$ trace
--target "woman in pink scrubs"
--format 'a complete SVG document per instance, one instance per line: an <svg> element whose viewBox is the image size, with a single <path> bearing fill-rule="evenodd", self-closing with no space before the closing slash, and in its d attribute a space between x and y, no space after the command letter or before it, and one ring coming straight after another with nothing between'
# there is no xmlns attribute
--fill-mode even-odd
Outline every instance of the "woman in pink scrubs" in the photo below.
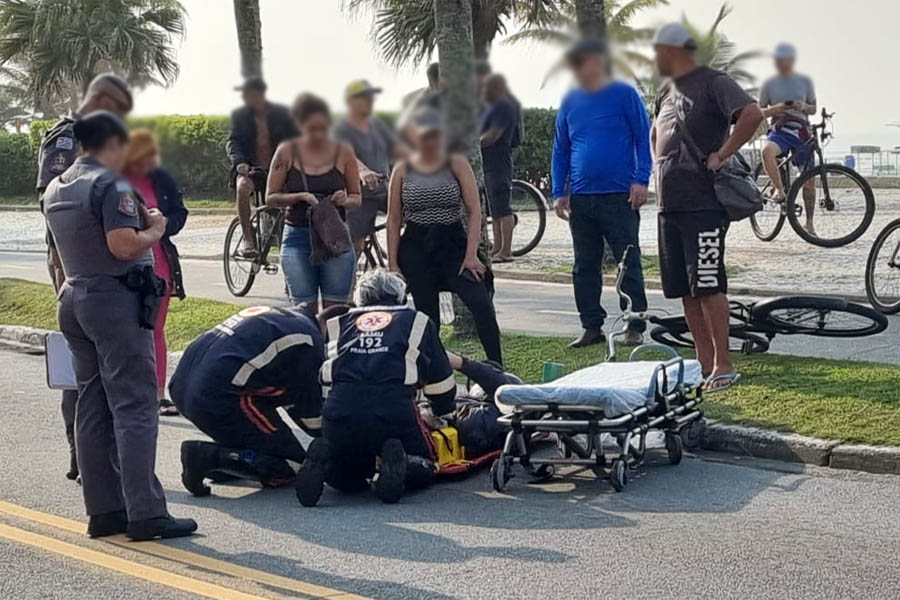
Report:
<svg viewBox="0 0 900 600"><path fill-rule="evenodd" d="M152 249L156 274L168 283L168 293L162 300L153 333L156 355L158 394L161 416L173 416L179 414L174 405L166 396L167 349L165 334L165 327L170 295L184 298L183 283L177 249L170 239L184 227L188 212L183 203L182 194L169 172L160 167L160 152L157 139L149 129L140 128L131 131L128 156L124 174L134 187L148 208L158 208L168 220L165 235Z"/></svg>

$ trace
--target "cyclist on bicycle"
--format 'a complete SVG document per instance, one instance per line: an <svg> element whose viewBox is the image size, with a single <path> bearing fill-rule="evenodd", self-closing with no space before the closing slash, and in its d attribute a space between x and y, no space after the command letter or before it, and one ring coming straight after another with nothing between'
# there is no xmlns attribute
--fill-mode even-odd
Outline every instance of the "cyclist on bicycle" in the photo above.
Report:
<svg viewBox="0 0 900 600"><path fill-rule="evenodd" d="M261 77L248 78L239 88L245 105L232 112L230 132L226 147L227 154L232 166L230 178L236 193L236 205L242 228L243 242L238 254L245 258L254 258L258 251L250 222L251 214L250 200L259 187L265 187L265 175L275 150L281 142L296 136L297 132L287 107L266 101L266 85ZM251 170L254 166L264 170L258 177L251 177Z"/></svg>
<svg viewBox="0 0 900 600"><path fill-rule="evenodd" d="M760 90L759 103L766 117L770 118L770 128L762 154L764 169L772 182L776 201L783 201L786 197L784 186L777 162L777 156L793 151L793 163L802 170L812 159L812 154L807 143L811 135L808 117L816 112L816 97L813 82L809 77L795 72L796 50L791 44L783 43L776 47L774 55L777 74L766 81ZM806 213L806 230L814 233L813 218L815 199L815 179L811 178L804 184L803 195Z"/></svg>

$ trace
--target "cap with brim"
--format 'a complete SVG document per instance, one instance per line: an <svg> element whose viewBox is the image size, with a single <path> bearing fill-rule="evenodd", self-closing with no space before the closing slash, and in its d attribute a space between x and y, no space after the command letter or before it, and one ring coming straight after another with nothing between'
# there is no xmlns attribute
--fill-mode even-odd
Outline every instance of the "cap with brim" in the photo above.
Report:
<svg viewBox="0 0 900 600"><path fill-rule="evenodd" d="M122 99L127 103L130 109L133 105L133 99L131 90L127 81L119 75L111 72L107 72L98 75L92 79L88 87L88 93L99 91L109 94L109 90L116 90L122 95Z"/></svg>
<svg viewBox="0 0 900 600"><path fill-rule="evenodd" d="M243 92L254 91L265 92L267 89L267 85L261 77L250 77L244 81L241 85L235 86L234 90Z"/></svg>
<svg viewBox="0 0 900 600"><path fill-rule="evenodd" d="M784 59L792 59L796 58L796 49L793 45L786 43L782 43L777 46L774 53L774 58L779 60Z"/></svg>
<svg viewBox="0 0 900 600"><path fill-rule="evenodd" d="M585 38L577 41L567 50L565 56L568 61L590 55L605 55L608 51L608 46L603 40L594 38Z"/></svg>
<svg viewBox="0 0 900 600"><path fill-rule="evenodd" d="M657 32L653 41L653 46L663 46L672 47L690 50L696 50L697 46L695 40L690 32L683 24L675 22L664 25Z"/></svg>
<svg viewBox="0 0 900 600"><path fill-rule="evenodd" d="M440 112L433 108L428 106L422 106L413 113L411 120L411 125L418 134L422 134L435 131L442 131L443 127L442 118Z"/></svg>
<svg viewBox="0 0 900 600"><path fill-rule="evenodd" d="M356 96L367 94L376 94L382 92L382 88L373 86L366 80L362 79L350 82L345 89L345 99L349 99Z"/></svg>

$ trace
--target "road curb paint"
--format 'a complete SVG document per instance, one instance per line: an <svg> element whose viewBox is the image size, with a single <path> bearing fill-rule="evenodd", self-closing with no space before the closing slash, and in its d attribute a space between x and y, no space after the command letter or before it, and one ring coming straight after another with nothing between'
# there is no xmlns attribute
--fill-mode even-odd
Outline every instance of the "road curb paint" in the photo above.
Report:
<svg viewBox="0 0 900 600"><path fill-rule="evenodd" d="M372 600L366 597L305 582L263 571L253 569L167 545L163 543L150 541L137 543L129 541L122 535L105 537L100 540L127 549L233 577L324 600ZM81 535L86 535L86 525L80 522L38 511L0 500L0 513ZM257 596L247 596L247 598L257 598Z"/></svg>

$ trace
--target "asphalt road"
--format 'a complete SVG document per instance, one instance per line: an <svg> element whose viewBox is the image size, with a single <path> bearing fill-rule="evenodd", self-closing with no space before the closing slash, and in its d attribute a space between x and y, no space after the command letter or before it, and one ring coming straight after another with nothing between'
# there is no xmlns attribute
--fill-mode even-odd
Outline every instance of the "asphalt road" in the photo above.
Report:
<svg viewBox="0 0 900 600"><path fill-rule="evenodd" d="M180 487L179 442L200 435L181 418L162 421L157 466L173 514L196 517L201 527L197 536L150 545L92 541L58 526L10 516L8 505L0 502L0 597L93 599L199 597L137 578L158 569L195 582L250 594L245 596L219 593L207 597L300 598L317 595L298 592L316 584L332 590L319 596L347 599L346 593L381 599L425 599L594 598L825 599L895 600L900 582L896 559L900 552L900 478L801 467L705 455L672 468L660 456L639 471L624 493L615 494L607 483L582 472L546 485L532 485L519 476L503 495L492 492L484 471L461 481L442 483L392 506L379 505L368 495L345 497L328 489L317 509L301 509L291 491L215 486L213 496L195 500ZM67 458L56 393L43 388L43 358L0 350L0 385L6 391L0 439L0 501L83 522L80 488L63 478ZM45 537L136 564L136 573L124 574L84 562L84 556L63 557L52 543L34 547L9 539L9 531L33 532ZM152 555L180 552L189 552L177 561Z"/></svg>
<svg viewBox="0 0 900 600"><path fill-rule="evenodd" d="M501 329L505 331L557 336L562 335L576 335L580 327L570 285L506 280L497 280L495 302ZM780 336L773 341L770 352L816 357L871 361L900 364L900 316L889 317L890 325L886 331L876 336L852 339L814 338L807 336ZM224 283L221 262L208 260L184 260L183 264L188 294L241 304L284 303L283 280L280 274L258 276L249 296L242 298L232 297ZM44 282L49 282L43 255L38 253L0 252L0 277L16 277ZM672 314L681 313L680 302L665 299L660 292L651 290L647 292L649 304L652 310ZM603 297L604 306L612 318L620 312L614 290L608 288ZM753 300L749 298L736 297L741 300Z"/></svg>

